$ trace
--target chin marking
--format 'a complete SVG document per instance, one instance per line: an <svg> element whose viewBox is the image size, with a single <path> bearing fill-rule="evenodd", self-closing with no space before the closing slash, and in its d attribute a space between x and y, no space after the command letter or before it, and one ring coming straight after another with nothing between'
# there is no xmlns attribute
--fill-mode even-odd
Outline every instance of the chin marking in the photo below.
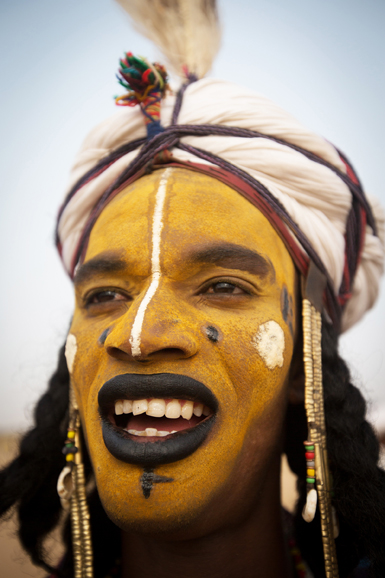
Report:
<svg viewBox="0 0 385 578"><path fill-rule="evenodd" d="M174 481L173 478L162 476L155 474L153 468L146 468L143 473L140 479L143 494L146 500L150 497L152 489L154 484L159 483L168 483Z"/></svg>
<svg viewBox="0 0 385 578"><path fill-rule="evenodd" d="M67 363L68 370L71 375L72 373L73 367L77 351L77 343L76 338L74 334L69 334L66 341L65 350L65 355Z"/></svg>
<svg viewBox="0 0 385 578"><path fill-rule="evenodd" d="M276 367L282 367L284 359L283 355L285 348L285 339L283 330L277 322L272 320L260 325L257 333L253 338L251 342L263 360L268 369L273 369Z"/></svg>

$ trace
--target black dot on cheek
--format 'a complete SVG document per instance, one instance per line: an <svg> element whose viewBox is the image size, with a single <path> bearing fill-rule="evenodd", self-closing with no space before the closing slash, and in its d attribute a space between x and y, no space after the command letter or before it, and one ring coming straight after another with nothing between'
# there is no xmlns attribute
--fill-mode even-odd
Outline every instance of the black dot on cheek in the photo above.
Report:
<svg viewBox="0 0 385 578"><path fill-rule="evenodd" d="M219 333L217 329L213 326L208 326L206 329L206 334L209 340L213 342L218 342L219 337Z"/></svg>
<svg viewBox="0 0 385 578"><path fill-rule="evenodd" d="M288 322L289 312L289 298L288 291L285 285L284 285L282 289L281 296L281 309L283 318L286 323Z"/></svg>
<svg viewBox="0 0 385 578"><path fill-rule="evenodd" d="M104 330L98 339L98 343L102 345L104 344L108 335L110 331L110 328L106 328L108 329Z"/></svg>

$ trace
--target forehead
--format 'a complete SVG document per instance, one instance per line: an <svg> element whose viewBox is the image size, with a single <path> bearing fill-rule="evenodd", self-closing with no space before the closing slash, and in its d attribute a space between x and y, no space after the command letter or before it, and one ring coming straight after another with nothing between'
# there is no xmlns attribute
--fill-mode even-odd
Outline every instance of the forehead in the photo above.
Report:
<svg viewBox="0 0 385 578"><path fill-rule="evenodd" d="M162 208L162 244L164 265L169 261L188 258L192 248L199 248L203 250L219 243L230 243L256 251L268 259L285 274L293 274L294 267L290 256L280 237L261 212L248 201L228 186L207 175L183 169L173 168L168 174L165 186L165 196ZM106 250L120 252L122 258L145 265L143 261L144 253L150 254L152 246L152 227L157 195L164 170L159 170L142 178L130 185L112 200L99 217L91 233L85 261L90 260ZM166 250L171 247L172 251Z"/></svg>

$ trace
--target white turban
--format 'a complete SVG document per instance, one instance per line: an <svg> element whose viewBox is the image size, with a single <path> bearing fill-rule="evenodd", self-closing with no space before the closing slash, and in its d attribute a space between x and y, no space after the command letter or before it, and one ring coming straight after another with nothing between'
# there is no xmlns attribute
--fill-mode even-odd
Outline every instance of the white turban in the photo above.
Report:
<svg viewBox="0 0 385 578"><path fill-rule="evenodd" d="M345 241L346 223L352 204L352 195L348 187L333 170L308 158L297 150L265 138L245 138L229 136L193 136L181 137L181 142L210 152L243 170L265 186L280 202L308 239L329 274L335 294L338 295L343 277L345 262ZM178 121L182 125L218 125L248 129L283 140L313 153L346 174L346 167L335 148L323 138L309 131L287 113L264 97L228 82L214 79L202 79L189 85L185 92ZM81 187L66 205L59 220L58 233L64 267L69 271L83 230L92 210L102 195L139 153L137 149L120 158L95 178ZM354 280L352 295L343 313L342 330L346 330L359 320L376 300L384 259L384 214L378 203L369 198L376 221L378 236L374 235L372 228L367 224L360 261ZM72 171L69 189L102 159L121 146L134 140L147 137L141 108L122 107L116 114L99 125L87 137L77 157ZM162 100L161 119L163 127L169 126L176 96L168 95ZM183 161L206 162L176 148L172 151L175 159Z"/></svg>

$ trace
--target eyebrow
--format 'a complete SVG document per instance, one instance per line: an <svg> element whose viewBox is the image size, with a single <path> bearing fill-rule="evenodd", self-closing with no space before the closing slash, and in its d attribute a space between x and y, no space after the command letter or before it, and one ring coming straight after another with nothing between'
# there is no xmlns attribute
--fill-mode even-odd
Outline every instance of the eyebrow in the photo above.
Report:
<svg viewBox="0 0 385 578"><path fill-rule="evenodd" d="M114 252L107 252L102 255L96 257L79 266L76 271L74 278L74 284L77 285L84 283L94 276L99 274L108 273L115 273L123 271L127 267L127 263L118 255Z"/></svg>
<svg viewBox="0 0 385 578"><path fill-rule="evenodd" d="M213 264L220 267L245 271L263 278L270 276L275 280L275 270L270 260L257 252L241 246L230 243L222 243L220 244L207 246L192 252L186 257L185 261L192 263L202 263ZM111 251L98 256L79 266L76 271L74 278L74 284L77 285L84 283L96 275L101 274L122 272L127 268L127 264L125 260L121 258L120 254Z"/></svg>
<svg viewBox="0 0 385 578"><path fill-rule="evenodd" d="M259 253L244 247L230 243L223 243L216 245L202 248L194 251L186 259L193 263L209 263L224 268L235 269L248 272L264 279L270 275L274 280L275 276L275 270L270 260Z"/></svg>

